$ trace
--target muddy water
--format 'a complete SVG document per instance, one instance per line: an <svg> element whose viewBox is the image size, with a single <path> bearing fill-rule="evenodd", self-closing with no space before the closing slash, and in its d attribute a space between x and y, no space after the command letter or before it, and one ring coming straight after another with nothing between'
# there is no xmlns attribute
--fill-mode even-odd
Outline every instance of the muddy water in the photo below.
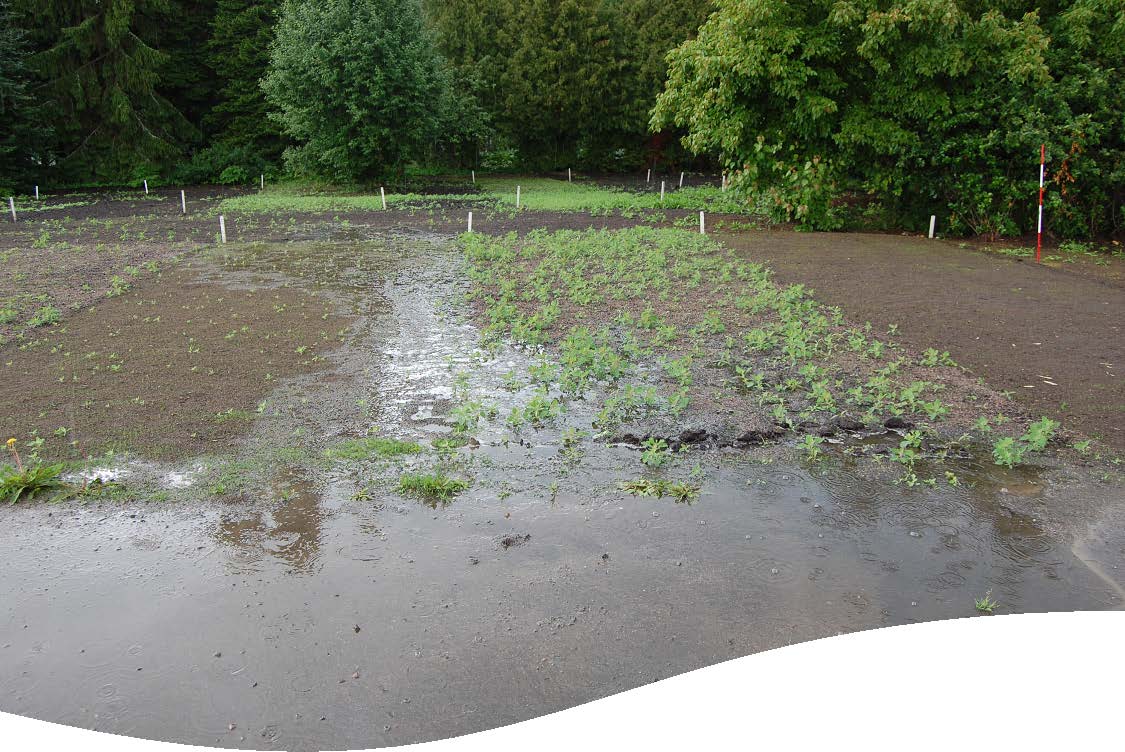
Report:
<svg viewBox="0 0 1125 752"><path fill-rule="evenodd" d="M973 614L973 599L990 589L1004 612L1117 608L1120 591L1103 577L1117 562L1091 570L1014 497L1046 510L1078 494L1110 493L1063 470L1019 475L984 466L958 468L964 488L907 489L874 476L841 455L813 467L730 450L691 453L661 471L644 471L634 450L585 441L580 459L560 452L563 426L589 427L594 407L573 401L558 427L514 435L502 426L508 411L532 394L501 389L505 373L527 374L529 355L509 349L485 359L462 303L465 284L456 255L442 239L419 236L359 243L253 247L237 262L200 271L233 286L287 284L327 289L362 319L325 373L279 385L246 443L248 454L272 444L310 442L317 450L376 426L379 434L424 441L448 432L458 372L469 372L472 396L497 404L499 416L474 432L482 446L460 450L457 474L474 480L471 490L435 509L392 492L394 468L379 470L295 463L237 498L216 499L193 482L198 464L162 469L186 494L170 503L30 505L7 509L0 535L6 573L0 584L0 710L91 728L179 742L266 749L351 748L436 739L526 719L740 655L847 631ZM648 473L683 479L696 464L704 477L701 497L691 504L623 495L616 483ZM432 454L404 462L423 469L436 463Z"/></svg>

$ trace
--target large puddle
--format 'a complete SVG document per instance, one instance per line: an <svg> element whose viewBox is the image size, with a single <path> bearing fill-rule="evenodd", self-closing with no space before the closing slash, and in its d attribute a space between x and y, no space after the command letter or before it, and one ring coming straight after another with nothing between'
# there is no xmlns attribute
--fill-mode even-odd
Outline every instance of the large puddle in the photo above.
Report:
<svg viewBox="0 0 1125 752"><path fill-rule="evenodd" d="M504 389L513 376L525 377L535 358L509 348L486 357L466 316L460 259L444 239L421 236L357 243L262 246L210 275L231 285L289 284L327 289L362 319L325 373L280 384L255 426L245 452L280 443L311 442L318 450L377 426L378 434L425 443L446 433L458 391L497 405L499 415L473 432L480 445L460 449L458 471L474 485L447 505L433 507L394 493L392 481L342 466L292 466L239 496L217 498L191 485L192 464L176 469L187 498L167 503L23 505L7 510L0 538L6 566L0 596L0 710L78 726L171 741L246 748L355 748L435 739L520 721L736 656L847 631L974 614L973 600L990 590L1004 612L1117 608L1118 588L1079 560L1068 545L1005 500L1028 495L1048 508L1080 493L1109 493L1061 471L1019 474L984 465L957 469L966 483L958 488L906 488L872 476L843 456L813 467L771 461L753 451L692 451L662 470L644 470L636 451L585 440L579 453L563 451L563 428L589 428L593 408L573 401L557 427L513 435L503 417L532 393ZM691 505L623 494L617 483L641 476L684 478L694 469L703 491ZM408 466L430 467L430 455L406 460Z"/></svg>

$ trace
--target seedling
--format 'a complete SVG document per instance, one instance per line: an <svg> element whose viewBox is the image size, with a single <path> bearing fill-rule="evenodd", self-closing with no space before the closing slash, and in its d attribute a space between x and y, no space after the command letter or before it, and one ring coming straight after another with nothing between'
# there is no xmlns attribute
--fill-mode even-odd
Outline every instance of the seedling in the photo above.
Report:
<svg viewBox="0 0 1125 752"><path fill-rule="evenodd" d="M992 597L992 591L990 588L984 596L975 600L974 603L975 607L978 612L991 614L999 605L998 601L994 600Z"/></svg>

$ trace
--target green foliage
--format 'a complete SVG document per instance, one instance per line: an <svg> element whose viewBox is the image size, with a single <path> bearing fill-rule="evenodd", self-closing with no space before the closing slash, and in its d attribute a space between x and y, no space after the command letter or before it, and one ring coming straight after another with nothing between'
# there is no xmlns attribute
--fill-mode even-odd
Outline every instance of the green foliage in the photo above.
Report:
<svg viewBox="0 0 1125 752"><path fill-rule="evenodd" d="M983 613L991 613L999 606L999 602L992 598L992 592L990 588L983 597L974 600L974 605L977 611Z"/></svg>
<svg viewBox="0 0 1125 752"><path fill-rule="evenodd" d="M667 443L664 439L656 438L648 438L643 443L644 449L641 456L641 462L647 466L652 467L660 467L668 463L671 457L669 448Z"/></svg>
<svg viewBox="0 0 1125 752"><path fill-rule="evenodd" d="M1052 171L1049 212L1061 234L1078 235L1108 231L1120 225L1119 211L1125 198L1125 132L1119 117L1125 103L1125 28L1118 3L1095 0L1065 0L1041 15L1031 1L970 3L960 0L722 0L698 36L670 55L669 81L653 112L652 126L687 128L685 143L694 152L716 154L732 172L732 188L770 195L775 218L829 230L841 224L835 200L845 189L872 193L909 226L921 228L931 212L941 215L949 232L1006 235L1033 227L1039 145L1046 142Z"/></svg>
<svg viewBox="0 0 1125 752"><path fill-rule="evenodd" d="M364 182L402 172L407 161L423 156L449 116L449 81L415 0L339 0L291 0L285 4L276 31L268 71L262 82L268 101L276 108L275 119L296 145L285 151L286 164L296 174L347 182Z"/></svg>
<svg viewBox="0 0 1125 752"><path fill-rule="evenodd" d="M1043 451L1059 426L1058 422L1044 417L1029 425L1028 431L1018 439L1010 437L999 438L994 444L993 455L995 463L1010 468L1022 463L1027 453Z"/></svg>
<svg viewBox="0 0 1125 752"><path fill-rule="evenodd" d="M596 169L624 170L640 167L648 155L644 153L648 110L665 77L664 54L694 33L710 9L711 0L689 0L677 3L635 0L431 0L425 3L442 51L454 68L456 81L476 100L499 135L482 153L480 165L490 169L586 167Z"/></svg>
<svg viewBox="0 0 1125 752"><path fill-rule="evenodd" d="M38 90L54 117L58 169L75 178L109 181L129 180L140 164L170 159L197 136L197 131L159 90L160 73L170 58L154 46L160 30L168 21L169 4L163 0L47 0L41 3L23 0L35 19L34 38L38 50L30 59L42 79Z"/></svg>
<svg viewBox="0 0 1125 752"><path fill-rule="evenodd" d="M268 116L269 106L258 83L266 73L270 57L270 47L282 0L218 0L213 18L210 23L211 35L206 44L207 61L221 82L220 99L208 114L208 124L215 132L220 151L208 157L208 161L216 163L211 172L216 178L232 166L243 167L252 176L265 172L265 165L273 162L281 156L282 144L280 126Z"/></svg>
<svg viewBox="0 0 1125 752"><path fill-rule="evenodd" d="M418 453L422 452L422 447L417 443L382 437L366 437L358 439L351 439L343 441L325 452L326 456L332 459L363 460L373 457L385 458Z"/></svg>
<svg viewBox="0 0 1125 752"><path fill-rule="evenodd" d="M9 465L0 466L0 500L5 500L11 505L22 499L29 499L40 493L62 488L66 485L59 479L64 467L63 464L46 465L39 462L22 467Z"/></svg>
<svg viewBox="0 0 1125 752"><path fill-rule="evenodd" d="M659 498L670 496L678 503L690 503L699 496L700 489L698 485L661 479L656 480L644 478L635 480L623 482L618 485L620 489L635 496L654 497Z"/></svg>
<svg viewBox="0 0 1125 752"><path fill-rule="evenodd" d="M399 493L419 496L431 501L448 502L456 495L468 489L470 485L469 481L450 477L438 470L431 473L420 474L416 473L409 473L401 475L397 488Z"/></svg>
<svg viewBox="0 0 1125 752"><path fill-rule="evenodd" d="M48 305L40 307L36 310L27 323L29 327L38 327L56 323L60 320L60 311L54 306Z"/></svg>
<svg viewBox="0 0 1125 752"><path fill-rule="evenodd" d="M45 161L43 131L43 124L37 121L43 116L32 95L32 75L28 62L29 49L26 42L26 33L18 24L18 19L12 11L9 0L0 0L0 121L3 125L0 129L0 194L11 195L27 185L37 171L37 162Z"/></svg>

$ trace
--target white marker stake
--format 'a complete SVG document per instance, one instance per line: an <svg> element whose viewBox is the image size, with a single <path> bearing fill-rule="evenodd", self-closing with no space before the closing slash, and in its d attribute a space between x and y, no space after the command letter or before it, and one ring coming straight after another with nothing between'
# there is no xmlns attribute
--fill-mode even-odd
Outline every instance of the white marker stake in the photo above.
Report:
<svg viewBox="0 0 1125 752"><path fill-rule="evenodd" d="M936 215L931 215L929 229L929 233L928 237L932 240L935 236L936 220Z"/></svg>
<svg viewBox="0 0 1125 752"><path fill-rule="evenodd" d="M679 181L679 188L683 188L684 176L684 172L681 172L680 178Z"/></svg>
<svg viewBox="0 0 1125 752"><path fill-rule="evenodd" d="M521 204L521 186L517 185L516 196L516 208L519 209Z"/></svg>
<svg viewBox="0 0 1125 752"><path fill-rule="evenodd" d="M260 174L260 189L264 191L264 174Z"/></svg>
<svg viewBox="0 0 1125 752"><path fill-rule="evenodd" d="M471 172L472 178L472 182L475 186L475 170L473 170Z"/></svg>
<svg viewBox="0 0 1125 752"><path fill-rule="evenodd" d="M727 180L725 174L722 175L721 190L723 192L725 192L727 185Z"/></svg>
<svg viewBox="0 0 1125 752"><path fill-rule="evenodd" d="M660 200L662 204L664 202L665 194L665 181L661 180L661 185Z"/></svg>
<svg viewBox="0 0 1125 752"><path fill-rule="evenodd" d="M699 216L699 220L700 234L706 234L705 229L705 219L704 212L700 210Z"/></svg>
<svg viewBox="0 0 1125 752"><path fill-rule="evenodd" d="M186 198L185 191L181 189L181 202L182 214L186 215Z"/></svg>
<svg viewBox="0 0 1125 752"><path fill-rule="evenodd" d="M646 183L650 183L651 181L651 168L649 168L646 175Z"/></svg>
<svg viewBox="0 0 1125 752"><path fill-rule="evenodd" d="M143 181L145 193L147 196L149 193L149 189L147 179Z"/></svg>
<svg viewBox="0 0 1125 752"><path fill-rule="evenodd" d="M571 168L568 168L568 182L572 182L572 173Z"/></svg>
<svg viewBox="0 0 1125 752"><path fill-rule="evenodd" d="M225 224L225 219L223 215L219 215L219 221L221 242L226 244L227 240Z"/></svg>
<svg viewBox="0 0 1125 752"><path fill-rule="evenodd" d="M39 200L40 196L39 191L39 187L37 184L35 187L35 200Z"/></svg>
<svg viewBox="0 0 1125 752"><path fill-rule="evenodd" d="M473 214L470 210L468 213L468 224L467 233L473 233Z"/></svg>
<svg viewBox="0 0 1125 752"><path fill-rule="evenodd" d="M17 218L16 211L14 203L14 198L9 196L9 204L12 222L16 222Z"/></svg>
<svg viewBox="0 0 1125 752"><path fill-rule="evenodd" d="M380 192L383 210L386 210L387 207L384 188L381 185Z"/></svg>

